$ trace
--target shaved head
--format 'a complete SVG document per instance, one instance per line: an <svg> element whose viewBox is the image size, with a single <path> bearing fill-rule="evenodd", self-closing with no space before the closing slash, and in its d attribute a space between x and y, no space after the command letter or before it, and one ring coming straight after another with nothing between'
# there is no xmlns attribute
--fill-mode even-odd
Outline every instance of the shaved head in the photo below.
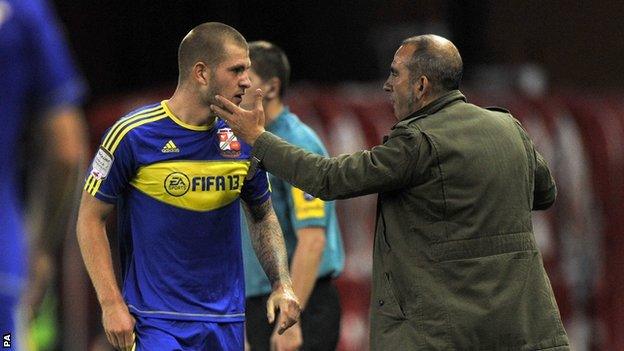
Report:
<svg viewBox="0 0 624 351"><path fill-rule="evenodd" d="M179 82L184 81L195 64L200 61L212 68L216 67L225 57L225 44L233 44L247 48L247 43L244 37L235 29L222 23L214 22L208 22L197 26L190 31L183 39L179 47L178 54L179 78Z"/></svg>
<svg viewBox="0 0 624 351"><path fill-rule="evenodd" d="M461 57L458 50L452 42L442 37L436 35L428 34L408 38L403 41L402 45L413 45L414 51L410 61L407 65L409 69L411 78L415 81L420 76L424 75L429 79L435 92L440 93L458 89L462 78L463 70L463 65Z"/></svg>

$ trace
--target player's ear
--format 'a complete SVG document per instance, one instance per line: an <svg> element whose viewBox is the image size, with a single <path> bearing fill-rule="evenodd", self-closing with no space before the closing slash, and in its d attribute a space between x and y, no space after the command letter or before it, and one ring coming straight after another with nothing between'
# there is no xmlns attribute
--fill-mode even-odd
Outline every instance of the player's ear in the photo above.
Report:
<svg viewBox="0 0 624 351"><path fill-rule="evenodd" d="M279 97L279 94L281 90L281 82L279 78L275 77L273 77L266 81L266 86L264 92L264 97L269 100L274 99Z"/></svg>
<svg viewBox="0 0 624 351"><path fill-rule="evenodd" d="M203 62L200 61L194 64L191 74L193 80L202 85L209 85L211 72L210 67Z"/></svg>

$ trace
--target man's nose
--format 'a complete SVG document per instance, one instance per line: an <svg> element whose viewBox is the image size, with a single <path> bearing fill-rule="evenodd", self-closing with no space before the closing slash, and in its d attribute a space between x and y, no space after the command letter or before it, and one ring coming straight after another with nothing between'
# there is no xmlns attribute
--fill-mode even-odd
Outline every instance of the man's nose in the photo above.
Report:
<svg viewBox="0 0 624 351"><path fill-rule="evenodd" d="M388 80L384 82L383 86L383 90L389 92L393 91L392 90L390 83L388 81Z"/></svg>
<svg viewBox="0 0 624 351"><path fill-rule="evenodd" d="M244 88L247 89L251 87L251 81L248 74L240 81L239 85Z"/></svg>

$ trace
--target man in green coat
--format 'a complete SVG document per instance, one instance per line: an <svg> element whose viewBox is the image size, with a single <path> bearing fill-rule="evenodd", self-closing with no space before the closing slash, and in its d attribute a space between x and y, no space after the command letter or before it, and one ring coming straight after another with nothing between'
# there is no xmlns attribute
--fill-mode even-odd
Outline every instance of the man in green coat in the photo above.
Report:
<svg viewBox="0 0 624 351"><path fill-rule="evenodd" d="M256 107L247 112L219 96L220 106L211 106L231 127L237 136L254 146L251 162L317 197L329 200L378 193L377 221L374 246L371 306L371 350L569 350L568 341L532 230L531 211L549 208L556 198L556 187L546 163L518 122L506 110L486 109L467 103L459 88L463 67L459 52L449 40L433 35L424 35L406 39L396 52L384 90L390 93L397 122L383 144L366 151L330 158L314 155L292 146L263 129L262 91L256 91Z"/></svg>

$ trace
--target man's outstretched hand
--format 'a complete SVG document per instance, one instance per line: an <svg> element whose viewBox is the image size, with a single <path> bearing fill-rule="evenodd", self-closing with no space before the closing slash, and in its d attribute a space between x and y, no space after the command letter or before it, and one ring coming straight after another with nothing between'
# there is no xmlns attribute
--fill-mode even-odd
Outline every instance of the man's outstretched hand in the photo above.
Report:
<svg viewBox="0 0 624 351"><path fill-rule="evenodd" d="M261 89L257 89L255 93L255 102L253 110L246 110L236 105L227 99L217 94L216 99L223 106L211 105L211 110L217 114L221 118L226 121L236 136L244 141L248 144L253 146L257 138L265 131L264 126L265 117L262 103L263 99L263 93Z"/></svg>

